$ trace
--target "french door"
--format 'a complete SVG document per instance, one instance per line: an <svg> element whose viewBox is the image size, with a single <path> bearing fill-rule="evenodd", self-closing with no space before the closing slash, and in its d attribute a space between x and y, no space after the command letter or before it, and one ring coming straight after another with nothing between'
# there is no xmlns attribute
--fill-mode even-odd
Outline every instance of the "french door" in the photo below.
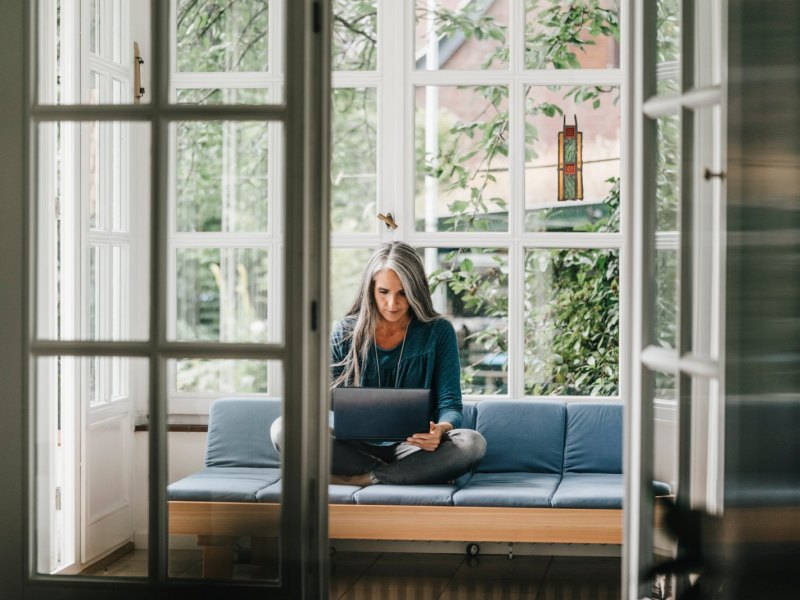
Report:
<svg viewBox="0 0 800 600"><path fill-rule="evenodd" d="M643 157L634 166L634 274L635 289L632 358L632 399L627 428L626 550L624 564L626 598L673 597L682 581L646 575L651 567L675 556L678 544L663 527L662 516L668 505L717 513L722 507L722 465L724 332L725 156L725 0L660 0L632 3L632 69L633 145L635 156ZM667 497L654 498L652 480L670 483L672 493Z"/></svg>
<svg viewBox="0 0 800 600"><path fill-rule="evenodd" d="M28 597L79 594L83 597L131 596L196 587L198 578L182 572L174 557L193 542L169 535L168 484L175 479L182 441L170 424L191 402L184 389L224 395L223 385L209 391L196 381L249 381L253 395L280 396L285 426L278 542L273 572L246 582L233 582L240 594L314 599L327 595L327 503L324 399L327 387L327 275L327 99L329 95L327 1L247 0L235 3L209 1L41 0L16 3L20 20L2 26L26 32L22 38L9 34L26 52L27 157L20 173L28 225L25 246L31 270L18 287L24 291L27 333L23 348L28 364L20 375L28 418L26 571L22 585ZM86 565L121 550L138 552L144 562L141 572L116 580L93 578Z"/></svg>

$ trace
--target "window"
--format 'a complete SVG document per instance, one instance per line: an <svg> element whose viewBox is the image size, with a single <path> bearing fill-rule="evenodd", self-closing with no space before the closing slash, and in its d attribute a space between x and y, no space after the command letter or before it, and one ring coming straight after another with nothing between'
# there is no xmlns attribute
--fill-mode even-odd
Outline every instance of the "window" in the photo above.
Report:
<svg viewBox="0 0 800 600"><path fill-rule="evenodd" d="M626 207L620 196L622 122L620 100L623 75L620 66L619 10L617 2L596 0L579 4L509 0L418 0L414 3L364 0L357 2L334 1L333 54L331 256L331 317L340 319L348 308L370 249L382 241L401 239L417 247L425 263L437 310L452 317L461 348L463 391L470 396L613 398L620 396L620 293L626 286L619 263L626 257L621 226ZM576 121L583 136L583 200L558 201L558 131ZM390 212L400 227L392 232L375 216Z"/></svg>

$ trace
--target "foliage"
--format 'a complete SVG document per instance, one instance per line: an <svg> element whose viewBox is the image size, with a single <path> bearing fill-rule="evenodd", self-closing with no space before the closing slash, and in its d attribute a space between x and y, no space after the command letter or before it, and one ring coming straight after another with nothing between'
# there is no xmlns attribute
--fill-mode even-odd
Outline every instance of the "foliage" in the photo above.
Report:
<svg viewBox="0 0 800 600"><path fill-rule="evenodd" d="M376 0L334 0L333 5L332 52L332 64L333 70L375 70L377 57L377 13Z"/></svg>
<svg viewBox="0 0 800 600"><path fill-rule="evenodd" d="M462 388L464 392L478 394L488 392L480 383L481 373L493 367L498 357L501 361L501 378L505 379L507 367L508 337L508 256L495 248L460 248L448 252L440 258L441 267L428 275L431 294L443 287L449 291L451 300L450 314L457 314L462 322L459 333L462 337ZM481 317L483 322L489 320L490 324L475 332L469 332L465 321L470 317ZM491 266L477 266L474 259L486 257ZM477 347L479 352L470 352L471 347ZM454 302L459 304L458 308L453 307Z"/></svg>
<svg viewBox="0 0 800 600"><path fill-rule="evenodd" d="M372 88L359 89L349 88L335 88L332 95L331 128L331 222L336 232L366 232L375 226L377 187L377 155L376 90Z"/></svg>
<svg viewBox="0 0 800 600"><path fill-rule="evenodd" d="M597 38L603 37L619 39L618 7L606 8L601 0L573 0L567 3L560 0L549 0L546 7L540 8L540 0L526 0L526 13L529 17L526 23L525 47L527 67L533 69L543 69L549 66L559 69L580 68L580 63L576 52L585 52L587 46L595 45Z"/></svg>
<svg viewBox="0 0 800 600"><path fill-rule="evenodd" d="M234 2L227 0L179 0L176 13L177 39L176 59L178 71L201 72L264 71L267 67L268 0L238 0Z"/></svg>
<svg viewBox="0 0 800 600"><path fill-rule="evenodd" d="M614 395L618 393L619 336L619 256L617 250L587 249L559 249L555 250L530 250L525 257L525 371L526 393L535 394L598 395ZM588 227L587 231L604 231L610 222L619 219L619 180L613 180L611 192L606 200L609 216Z"/></svg>

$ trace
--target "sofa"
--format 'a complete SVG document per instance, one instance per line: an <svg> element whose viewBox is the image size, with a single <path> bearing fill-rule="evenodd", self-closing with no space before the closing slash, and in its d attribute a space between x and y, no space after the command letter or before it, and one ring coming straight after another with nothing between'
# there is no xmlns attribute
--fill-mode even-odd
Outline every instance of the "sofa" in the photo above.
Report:
<svg viewBox="0 0 800 600"><path fill-rule="evenodd" d="M554 400L488 400L464 403L463 427L477 429L487 439L487 452L478 466L452 483L436 485L329 486L329 537L335 539L459 541L467 543L468 551L476 552L478 542L520 542L621 544L623 499L622 450L623 410L620 402L566 402ZM210 411L204 468L168 486L170 534L193 534L205 550L206 576L229 577L232 542L238 536L277 538L281 492L280 458L269 440L269 426L280 413L279 399L228 399L215 400ZM655 483L655 495L669 494L668 485Z"/></svg>

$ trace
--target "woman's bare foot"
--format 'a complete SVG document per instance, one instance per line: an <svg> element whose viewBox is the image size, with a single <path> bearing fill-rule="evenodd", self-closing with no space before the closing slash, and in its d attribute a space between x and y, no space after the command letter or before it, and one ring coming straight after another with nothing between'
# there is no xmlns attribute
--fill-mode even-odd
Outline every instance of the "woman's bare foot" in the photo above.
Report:
<svg viewBox="0 0 800 600"><path fill-rule="evenodd" d="M373 484L374 482L368 473L352 475L338 475L332 474L330 477L330 484L347 485L365 487Z"/></svg>

